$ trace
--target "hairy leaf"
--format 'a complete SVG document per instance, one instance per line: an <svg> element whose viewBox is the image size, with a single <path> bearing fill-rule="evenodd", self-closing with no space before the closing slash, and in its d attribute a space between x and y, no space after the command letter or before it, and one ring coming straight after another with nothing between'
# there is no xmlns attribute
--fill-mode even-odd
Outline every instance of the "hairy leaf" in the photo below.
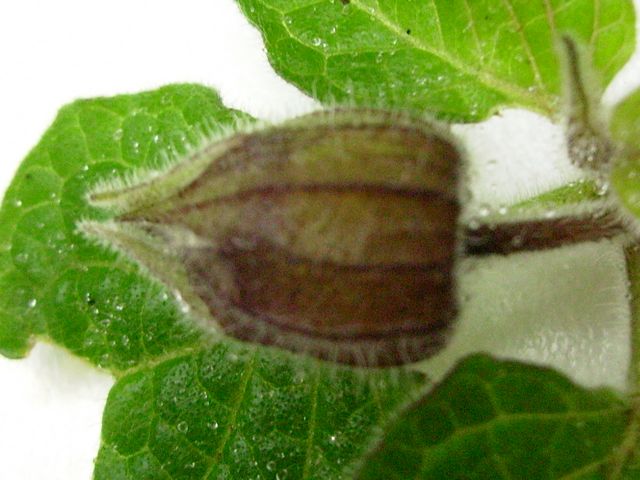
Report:
<svg viewBox="0 0 640 480"><path fill-rule="evenodd" d="M167 161L167 152L183 153L189 144L201 141L202 135L250 118L246 114L225 108L216 93L203 87L191 85L176 85L137 95L78 101L61 109L53 124L23 162L5 196L0 214L0 283L0 353L10 357L25 356L34 336L47 337L97 365L116 371L123 370L176 349L193 345L199 335L180 319L182 314L161 287L151 282L132 265L112 252L88 243L75 231L79 219L104 218L105 214L88 206L85 197L87 189L94 183L118 174L133 175L137 169L157 167Z"/></svg>
<svg viewBox="0 0 640 480"><path fill-rule="evenodd" d="M103 424L103 443L96 465L96 480L111 480L148 478L197 479L340 479L344 468L360 456L369 443L373 428L418 385L417 376L397 371L368 373L302 361L282 352L221 345L171 359L122 377L110 393Z"/></svg>
<svg viewBox="0 0 640 480"><path fill-rule="evenodd" d="M558 98L562 88L561 67L557 51L559 35L568 34L587 47L602 86L608 84L634 50L634 10L631 0L548 0L532 2L527 0L444 0L414 1L386 0L237 0L245 14L262 32L269 58L278 73L304 91L325 103L343 102L425 110L440 117L460 121L480 120L503 106L523 106L552 116L561 106Z"/></svg>
<svg viewBox="0 0 640 480"><path fill-rule="evenodd" d="M619 142L617 156L614 160L611 176L611 183L618 199L624 208L634 217L640 217L640 89L631 94L617 105L613 112L610 124L610 128L613 139Z"/></svg>
<svg viewBox="0 0 640 480"><path fill-rule="evenodd" d="M634 92L624 99L615 107L610 124L611 132L615 139L619 141L628 149L636 152L640 152L640 89Z"/></svg>
<svg viewBox="0 0 640 480"><path fill-rule="evenodd" d="M380 442L362 464L356 479L460 479L464 478L485 479L557 479L636 478L638 465L628 461L635 446L636 423L628 421L633 409L613 393L605 390L583 390L560 375L547 369L509 362L497 361L485 356L473 356L464 361L439 385L393 421Z"/></svg>

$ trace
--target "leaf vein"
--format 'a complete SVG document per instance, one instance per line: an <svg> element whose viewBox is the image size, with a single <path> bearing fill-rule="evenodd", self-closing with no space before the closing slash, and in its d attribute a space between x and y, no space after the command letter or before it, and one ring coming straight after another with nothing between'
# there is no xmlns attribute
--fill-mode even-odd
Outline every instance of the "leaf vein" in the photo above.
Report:
<svg viewBox="0 0 640 480"><path fill-rule="evenodd" d="M316 417L317 413L317 407L319 390L320 378L319 370L314 374L314 381L312 386L311 399L311 409L309 421L309 428L306 445L305 463L303 469L302 478L305 479L309 477L310 469L312 465L312 453L314 441L317 419Z"/></svg>
<svg viewBox="0 0 640 480"><path fill-rule="evenodd" d="M529 41L524 31L524 27L516 13L513 5L512 0L503 0L503 3L508 11L512 19L512 21L520 38L526 55L529 60L531 67L533 71L536 84L542 89L544 89L544 85L539 67L530 45Z"/></svg>
<svg viewBox="0 0 640 480"><path fill-rule="evenodd" d="M237 394L230 409L230 415L228 425L225 430L224 434L216 451L212 457L213 458L205 475L204 478L207 478L219 460L223 453L227 443L230 439L233 432L238 414L245 397L247 389L251 379L253 372L257 355L257 352L254 348L253 354L247 363L244 370Z"/></svg>
<svg viewBox="0 0 640 480"><path fill-rule="evenodd" d="M471 67L453 57L453 56L443 50L437 49L422 42L414 36L410 36L402 35L402 31L399 26L390 21L387 17L378 11L365 8L360 4L360 0L352 0L350 4L366 13L394 34L405 43L409 44L415 48L430 54L438 58L464 74L477 78L478 82L495 91L513 97L518 98L525 104L531 104L538 105L541 109L550 111L552 103L551 96L542 89L538 89L533 92L527 89L511 83L502 80L485 70Z"/></svg>

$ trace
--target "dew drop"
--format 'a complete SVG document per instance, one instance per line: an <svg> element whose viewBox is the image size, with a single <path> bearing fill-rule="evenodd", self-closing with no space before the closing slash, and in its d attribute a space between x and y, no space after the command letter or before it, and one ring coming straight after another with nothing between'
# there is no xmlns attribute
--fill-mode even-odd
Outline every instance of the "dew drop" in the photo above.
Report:
<svg viewBox="0 0 640 480"><path fill-rule="evenodd" d="M29 308L34 308L37 304L37 300L34 298L33 298L29 300L27 305L28 305Z"/></svg>
<svg viewBox="0 0 640 480"><path fill-rule="evenodd" d="M479 206L478 213L481 217L487 217L491 213L491 209L488 205L484 204L483 204Z"/></svg>
<svg viewBox="0 0 640 480"><path fill-rule="evenodd" d="M468 228L473 231L473 230L477 230L480 228L481 224L481 223L477 218L473 218L468 221Z"/></svg>
<svg viewBox="0 0 640 480"><path fill-rule="evenodd" d="M217 430L219 426L218 422L214 421L208 424L208 427L212 430Z"/></svg>
<svg viewBox="0 0 640 480"><path fill-rule="evenodd" d="M191 308L189 304L185 301L179 291L175 290L173 293L176 301L178 304L180 312L184 314L188 314L190 312Z"/></svg>
<svg viewBox="0 0 640 480"><path fill-rule="evenodd" d="M123 136L123 131L121 128L116 130L115 131L113 134L113 139L117 141L119 141Z"/></svg>
<svg viewBox="0 0 640 480"><path fill-rule="evenodd" d="M275 469L276 465L277 464L273 461L269 461L268 463L267 461L266 467L268 471L273 471Z"/></svg>
<svg viewBox="0 0 640 480"><path fill-rule="evenodd" d="M315 46L319 46L323 43L322 42L321 38L317 37L315 37L314 39L313 37L312 44Z"/></svg>
<svg viewBox="0 0 640 480"><path fill-rule="evenodd" d="M182 421L178 423L177 426L178 431L182 433L186 433L188 430L188 426L187 422L183 421Z"/></svg>
<svg viewBox="0 0 640 480"><path fill-rule="evenodd" d="M300 371L302 372L295 373L297 374L293 377L293 383L296 384L300 384L304 383L305 377L306 377L304 372Z"/></svg>
<svg viewBox="0 0 640 480"><path fill-rule="evenodd" d="M226 359L230 362L237 362L239 358L238 355L237 355L233 353L228 353L230 354L226 355Z"/></svg>
<svg viewBox="0 0 640 480"><path fill-rule="evenodd" d="M25 253L18 253L15 258L16 262L22 264L28 262L29 258L29 254Z"/></svg>
<svg viewBox="0 0 640 480"><path fill-rule="evenodd" d="M601 196L605 196L609 191L609 186L610 188L609 182L605 181L602 181L598 186L597 195Z"/></svg>
<svg viewBox="0 0 640 480"><path fill-rule="evenodd" d="M13 201L14 205L14 206L19 207L23 206L22 205L22 201L18 199Z"/></svg>

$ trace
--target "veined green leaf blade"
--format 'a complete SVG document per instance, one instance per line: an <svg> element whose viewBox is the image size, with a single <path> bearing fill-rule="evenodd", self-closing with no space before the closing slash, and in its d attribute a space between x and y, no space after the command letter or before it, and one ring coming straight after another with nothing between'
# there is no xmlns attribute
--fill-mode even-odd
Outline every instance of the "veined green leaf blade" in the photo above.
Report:
<svg viewBox="0 0 640 480"><path fill-rule="evenodd" d="M636 90L623 99L613 110L609 126L611 135L619 145L618 157L614 162L610 173L611 184L621 205L634 217L640 217L640 94L640 90Z"/></svg>
<svg viewBox="0 0 640 480"><path fill-rule="evenodd" d="M152 282L130 262L113 252L86 241L77 231L77 222L83 219L103 219L107 214L88 205L85 196L90 186L110 178L131 175L140 170L158 168L167 161L166 155L179 155L191 144L199 143L205 134L251 120L248 115L225 108L218 95L210 89L195 85L174 85L139 94L78 101L62 108L52 125L22 163L5 195L0 214L0 284L0 353L10 357L22 357L28 352L34 336L49 338L94 363L117 372L198 342L199 334L183 318L183 314L163 288Z"/></svg>
<svg viewBox="0 0 640 480"><path fill-rule="evenodd" d="M303 360L275 350L240 347L233 344L220 344L164 361L120 378L110 394L104 416L102 445L96 464L95 480L119 480L145 478L201 479L244 478L333 479L348 478L343 472L367 447L376 428L395 408L408 400L422 384L421 376L403 371L361 371Z"/></svg>
<svg viewBox="0 0 640 480"><path fill-rule="evenodd" d="M547 0L540 2L517 0L436 0L425 2L407 2L395 0L306 0L291 2L276 0L237 0L243 11L262 33L270 60L278 73L307 93L327 104L339 102L413 109L429 112L444 119L460 121L477 121L506 106L522 106L553 116L560 108L559 96L562 88L562 68L556 51L559 34L567 33L590 48L594 68L605 86L628 59L635 47L635 16L632 2L627 0Z"/></svg>
<svg viewBox="0 0 640 480"><path fill-rule="evenodd" d="M613 136L618 141L627 149L636 153L640 151L640 89L630 94L617 105L613 112L610 124L610 129Z"/></svg>
<svg viewBox="0 0 640 480"><path fill-rule="evenodd" d="M635 445L628 441L637 425L629 427L631 407L613 392L606 390L585 390L551 370L510 362L499 361L478 355L467 358L439 385L390 423L378 445L364 461L356 477L360 479L505 478L519 479L606 478L608 473L619 470L624 478L632 478L624 463L629 459L621 452Z"/></svg>

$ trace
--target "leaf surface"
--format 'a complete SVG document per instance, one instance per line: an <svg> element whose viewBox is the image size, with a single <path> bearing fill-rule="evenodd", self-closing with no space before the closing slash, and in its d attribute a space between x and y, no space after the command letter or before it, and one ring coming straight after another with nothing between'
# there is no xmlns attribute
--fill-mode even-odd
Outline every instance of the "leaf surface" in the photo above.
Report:
<svg viewBox="0 0 640 480"><path fill-rule="evenodd" d="M640 217L640 168L640 90L636 90L620 102L613 111L610 123L610 133L614 140L618 142L619 149L611 170L611 182L617 198L625 209L634 217Z"/></svg>
<svg viewBox="0 0 640 480"><path fill-rule="evenodd" d="M136 480L140 478L217 479L261 478L266 479L340 479L344 468L359 457L369 443L374 428L419 385L419 376L399 371L358 372L351 369L326 366L270 350L220 345L177 357L122 377L110 393L103 424L103 443L96 465L96 480Z"/></svg>
<svg viewBox="0 0 640 480"><path fill-rule="evenodd" d="M640 89L629 95L616 106L612 115L610 126L611 132L615 139L619 141L631 150L640 151Z"/></svg>
<svg viewBox="0 0 640 480"><path fill-rule="evenodd" d="M34 337L49 338L95 364L116 372L127 369L173 350L193 345L200 336L181 319L183 315L161 286L149 280L132 264L114 253L88 242L77 233L76 226L80 219L104 218L105 213L88 206L85 197L87 189L97 182L117 176L134 175L137 170L159 167L167 162L167 155L179 155L190 144L199 143L205 131L212 133L240 121L249 121L249 116L223 106L217 94L203 87L192 85L175 85L140 94L79 101L62 108L52 125L21 165L5 195L0 213L0 331L0 354L11 357L22 357L28 352Z"/></svg>
<svg viewBox="0 0 640 480"><path fill-rule="evenodd" d="M431 479L436 478L459 479L560 479L633 478L638 471L637 459L629 463L629 450L635 448L637 424L629 422L632 408L609 390L584 390L551 370L511 362L499 361L477 354L464 360L443 382L413 405L392 422L379 443L363 464L356 479Z"/></svg>
<svg viewBox="0 0 640 480"><path fill-rule="evenodd" d="M394 0L237 0L244 13L262 33L270 61L280 75L323 103L342 102L426 111L439 117L457 121L477 121L506 106L522 106L553 116L561 106L558 99L562 86L562 69L557 53L558 35L569 34L588 48L601 85L607 85L633 52L635 45L635 15L631 0L548 0L532 2L523 0L442 0L416 1Z"/></svg>

